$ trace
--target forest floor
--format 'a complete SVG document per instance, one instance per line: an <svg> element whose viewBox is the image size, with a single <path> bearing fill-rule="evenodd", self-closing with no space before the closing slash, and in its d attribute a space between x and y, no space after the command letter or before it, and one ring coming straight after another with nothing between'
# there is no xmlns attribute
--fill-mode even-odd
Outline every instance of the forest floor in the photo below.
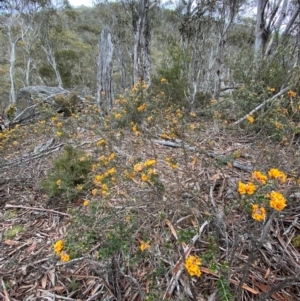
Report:
<svg viewBox="0 0 300 301"><path fill-rule="evenodd" d="M176 139L166 136L167 123L156 122L153 126L145 124L138 125L139 129L129 127L101 130L96 121L84 119L84 113L66 119L58 116L60 128L49 118L30 125L20 126L4 133L10 136L5 145L1 144L0 179L0 225L1 229L0 254L0 299L8 301L19 300L180 300L272 300L281 301L300 300L300 192L299 177L300 148L298 143L276 143L267 137L251 134L238 126L226 125L217 120L202 121L200 117L180 121L185 129ZM88 189L83 189L80 195L69 203L63 196L49 197L41 187L41 180L45 179L53 168L53 159L63 153L66 145L71 145L95 159L103 155L110 159L100 168L115 168L105 190L103 185L93 187L98 170L90 172ZM251 172L257 170L266 174L272 168L278 168L288 176L285 182L277 183L276 187L287 198L287 205L282 211L276 212L268 206L266 218L259 223L251 217L251 205L262 200L262 195L240 195L237 188L240 181L246 183L251 180ZM193 254L202 261L200 277L190 275L183 262ZM63 240L66 252L70 253L70 259L62 262L52 246L59 240ZM137 165L148 160L156 160L150 163L152 176L145 173L146 167ZM268 187L273 190L274 181Z"/></svg>

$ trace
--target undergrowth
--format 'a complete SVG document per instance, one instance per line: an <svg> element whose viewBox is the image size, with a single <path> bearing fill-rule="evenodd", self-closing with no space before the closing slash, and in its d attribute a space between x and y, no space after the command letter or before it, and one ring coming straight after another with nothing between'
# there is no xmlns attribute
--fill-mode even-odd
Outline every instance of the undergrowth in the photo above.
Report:
<svg viewBox="0 0 300 301"><path fill-rule="evenodd" d="M264 246L271 238L271 232L274 226L284 222L285 212L297 207L290 198L290 187L298 187L299 181L297 171L265 161L261 157L252 173L240 173L231 186L226 188L227 177L233 177L232 167L236 160L246 157L247 153L242 147L225 151L226 156L210 156L199 147L199 140L203 139L202 147L214 150L216 141L202 135L211 135L210 130L225 131L232 126L222 108L227 104L213 100L205 109L191 112L177 103L171 104L166 89L154 95L140 80L131 90L127 91L116 100L116 105L109 115L103 116L96 105L85 103L82 111L68 110L68 116L52 113L32 127L37 133L52 137L64 145L63 149L52 162L52 167L40 184L49 198L55 197L77 206L70 206L67 212L70 216L65 234L57 241L53 241L53 257L66 262L81 258L88 258L106 265L108 278L112 272L120 287L129 277L141 300L203 300L215 295L216 300L253 300L261 291L251 282L250 269L268 271L274 278L278 272L282 277L287 276L286 270L272 267L264 258ZM283 144L295 142L300 109L299 96L291 90L265 108L264 112L247 118L240 124L245 133L261 134ZM277 92L262 85L259 95L252 92L252 87L244 87L235 92L236 98L244 101L235 103L239 108L237 118L254 108L258 104ZM21 133L26 131L19 126L0 134L1 152L9 145L16 147ZM204 112L213 116L211 121L200 119ZM295 266L293 272L294 281L299 275L299 270ZM272 290L268 279L263 281L268 290ZM163 78L158 85L168 85L167 79ZM286 258L286 265L291 267L291 261ZM32 151L37 148L33 144Z"/></svg>

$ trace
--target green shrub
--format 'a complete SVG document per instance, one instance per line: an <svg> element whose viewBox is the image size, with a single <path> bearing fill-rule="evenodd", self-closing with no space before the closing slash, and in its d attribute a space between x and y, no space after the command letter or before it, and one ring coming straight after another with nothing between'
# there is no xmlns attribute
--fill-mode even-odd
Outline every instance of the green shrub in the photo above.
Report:
<svg viewBox="0 0 300 301"><path fill-rule="evenodd" d="M57 158L53 162L53 167L52 171L48 174L47 178L41 184L42 187L46 192L49 197L60 196L64 197L66 200L71 201L78 197L83 191L87 189L89 184L89 180L88 175L91 170L92 164L92 159L83 151L79 151L75 149L71 146L67 144L63 153Z"/></svg>

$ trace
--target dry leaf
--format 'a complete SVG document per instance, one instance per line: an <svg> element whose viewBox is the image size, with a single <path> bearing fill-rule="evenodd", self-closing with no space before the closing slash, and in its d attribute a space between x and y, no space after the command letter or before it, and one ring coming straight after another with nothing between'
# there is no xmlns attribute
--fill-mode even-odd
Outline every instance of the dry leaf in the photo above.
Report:
<svg viewBox="0 0 300 301"><path fill-rule="evenodd" d="M44 275L41 281L41 285L44 290L46 288L47 280L47 275Z"/></svg>
<svg viewBox="0 0 300 301"><path fill-rule="evenodd" d="M165 219L166 224L168 225L171 231L171 232L176 239L177 241L178 239L178 237L176 231L170 221L171 220Z"/></svg>

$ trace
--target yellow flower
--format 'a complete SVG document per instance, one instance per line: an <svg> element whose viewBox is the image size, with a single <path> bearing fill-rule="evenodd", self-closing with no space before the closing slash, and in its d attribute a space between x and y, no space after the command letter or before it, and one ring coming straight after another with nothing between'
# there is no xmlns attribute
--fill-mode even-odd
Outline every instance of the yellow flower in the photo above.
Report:
<svg viewBox="0 0 300 301"><path fill-rule="evenodd" d="M106 145L106 141L103 139L102 139L97 142L97 146L105 146Z"/></svg>
<svg viewBox="0 0 300 301"><path fill-rule="evenodd" d="M152 122L153 118L153 116L149 116L147 119L147 120L149 123Z"/></svg>
<svg viewBox="0 0 300 301"><path fill-rule="evenodd" d="M106 184L102 184L101 189L102 187L102 189L107 191L108 190L108 186Z"/></svg>
<svg viewBox="0 0 300 301"><path fill-rule="evenodd" d="M266 216L266 212L264 207L260 207L256 204L253 204L252 207L252 218L257 221L261 221L265 220Z"/></svg>
<svg viewBox="0 0 300 301"><path fill-rule="evenodd" d="M185 263L185 267L188 272L190 275L191 276L195 276L200 277L201 275L200 267L202 263L201 264L201 259L196 256L192 255L191 255L186 259Z"/></svg>
<svg viewBox="0 0 300 301"><path fill-rule="evenodd" d="M84 162L86 158L84 157L86 156L83 156L79 158L80 163L81 162Z"/></svg>
<svg viewBox="0 0 300 301"><path fill-rule="evenodd" d="M99 158L100 161L105 162L106 161L106 157L103 155L100 157Z"/></svg>
<svg viewBox="0 0 300 301"><path fill-rule="evenodd" d="M161 78L161 83L165 83L167 80L165 78Z"/></svg>
<svg viewBox="0 0 300 301"><path fill-rule="evenodd" d="M146 242L142 241L140 241L140 249L142 252L147 249L150 249L150 241Z"/></svg>
<svg viewBox="0 0 300 301"><path fill-rule="evenodd" d="M176 163L171 163L169 164L171 168L176 169L178 169L178 164Z"/></svg>
<svg viewBox="0 0 300 301"><path fill-rule="evenodd" d="M165 133L163 133L161 137L164 139L167 139L168 137L169 136Z"/></svg>
<svg viewBox="0 0 300 301"><path fill-rule="evenodd" d="M52 117L51 120L54 124L55 121L57 121L57 117Z"/></svg>
<svg viewBox="0 0 300 301"><path fill-rule="evenodd" d="M191 112L190 115L190 116L195 117L196 117L196 113L195 112Z"/></svg>
<svg viewBox="0 0 300 301"><path fill-rule="evenodd" d="M144 167L143 163L136 163L138 164L134 165L134 171L137 172L141 172L142 171Z"/></svg>
<svg viewBox="0 0 300 301"><path fill-rule="evenodd" d="M250 124L253 124L254 122L254 117L252 115L248 115L250 116L247 116L247 119Z"/></svg>
<svg viewBox="0 0 300 301"><path fill-rule="evenodd" d="M264 185L266 184L267 180L267 176L263 174L259 171L255 171L253 172L252 173L252 179L257 181L263 184Z"/></svg>
<svg viewBox="0 0 300 301"><path fill-rule="evenodd" d="M295 97L297 93L293 91L291 91L291 90L287 92L288 96L292 98L294 98Z"/></svg>
<svg viewBox="0 0 300 301"><path fill-rule="evenodd" d="M56 181L56 185L60 187L61 185L61 180L60 179Z"/></svg>
<svg viewBox="0 0 300 301"><path fill-rule="evenodd" d="M83 189L83 185L78 185L80 184L76 185L75 189L78 191L82 191Z"/></svg>
<svg viewBox="0 0 300 301"><path fill-rule="evenodd" d="M275 88L269 87L267 87L267 91L272 92L276 91L275 90Z"/></svg>
<svg viewBox="0 0 300 301"><path fill-rule="evenodd" d="M99 176L98 174L95 178L95 181L100 182L101 182L104 177L104 176L99 174Z"/></svg>
<svg viewBox="0 0 300 301"><path fill-rule="evenodd" d="M145 102L144 104L143 104L137 108L138 112L140 112L144 110L145 110L146 106Z"/></svg>
<svg viewBox="0 0 300 301"><path fill-rule="evenodd" d="M94 188L91 193L92 193L93 196L96 196L98 192L98 189Z"/></svg>
<svg viewBox="0 0 300 301"><path fill-rule="evenodd" d="M109 157L108 156L108 161L112 161L115 157L115 153L111 153Z"/></svg>
<svg viewBox="0 0 300 301"><path fill-rule="evenodd" d="M54 250L57 255L59 255L63 249L64 248L64 244L62 240L58 240L54 245Z"/></svg>
<svg viewBox="0 0 300 301"><path fill-rule="evenodd" d="M120 119L122 115L119 113L115 113L114 116L116 119Z"/></svg>
<svg viewBox="0 0 300 301"><path fill-rule="evenodd" d="M106 194L109 192L106 192L108 191L103 189L101 192L102 196L108 195Z"/></svg>
<svg viewBox="0 0 300 301"><path fill-rule="evenodd" d="M151 160L147 160L144 162L144 166L146 167L150 167L155 164L156 164L156 160L154 159L149 159Z"/></svg>
<svg viewBox="0 0 300 301"><path fill-rule="evenodd" d="M276 120L274 124L277 129L282 129L282 127L281 123L280 123L277 121Z"/></svg>
<svg viewBox="0 0 300 301"><path fill-rule="evenodd" d="M271 207L277 211L282 211L286 206L286 200L282 194L278 192L273 191L266 196L269 198L270 198L270 207Z"/></svg>
<svg viewBox="0 0 300 301"><path fill-rule="evenodd" d="M69 254L68 254L64 252L63 251L60 255L60 258L62 262L67 262L71 259L70 258Z"/></svg>
<svg viewBox="0 0 300 301"><path fill-rule="evenodd" d="M286 181L287 176L281 171L277 169L273 168L272 170L271 168L268 172L269 177L272 178L278 179L282 182L280 183L285 183Z"/></svg>
<svg viewBox="0 0 300 301"><path fill-rule="evenodd" d="M115 173L116 173L116 168L114 167L112 168L110 168L106 173L107 175L111 175Z"/></svg>
<svg viewBox="0 0 300 301"><path fill-rule="evenodd" d="M61 137L62 136L62 132L61 131L57 131L56 133L58 137Z"/></svg>
<svg viewBox="0 0 300 301"><path fill-rule="evenodd" d="M60 122L58 122L57 125L58 127L62 127L62 123Z"/></svg>
<svg viewBox="0 0 300 301"><path fill-rule="evenodd" d="M191 130L194 130L195 128L195 126L191 124L190 126L189 126Z"/></svg>
<svg viewBox="0 0 300 301"><path fill-rule="evenodd" d="M148 176L147 175L143 173L141 176L141 180L144 182L148 181Z"/></svg>
<svg viewBox="0 0 300 301"><path fill-rule="evenodd" d="M84 206L88 206L89 205L89 201L88 200L84 200L83 205Z"/></svg>
<svg viewBox="0 0 300 301"><path fill-rule="evenodd" d="M252 195L256 190L256 186L251 182L250 182L247 184L240 182L238 184L238 192L242 195L247 194Z"/></svg>
<svg viewBox="0 0 300 301"><path fill-rule="evenodd" d="M156 171L151 168L148 170L148 175L152 176L156 175Z"/></svg>

